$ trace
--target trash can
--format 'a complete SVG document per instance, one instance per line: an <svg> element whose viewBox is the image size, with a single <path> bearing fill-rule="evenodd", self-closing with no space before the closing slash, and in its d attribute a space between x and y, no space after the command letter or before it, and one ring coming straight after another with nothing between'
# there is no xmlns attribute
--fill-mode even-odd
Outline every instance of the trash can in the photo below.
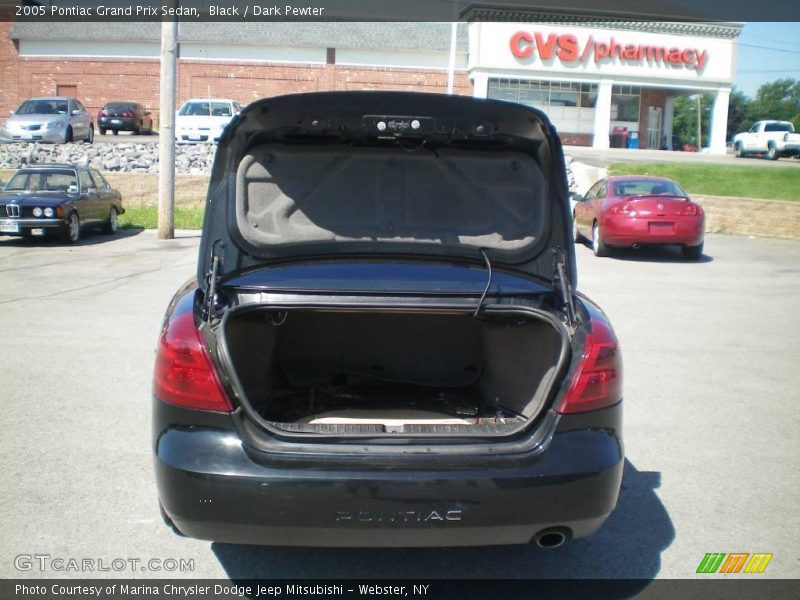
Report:
<svg viewBox="0 0 800 600"><path fill-rule="evenodd" d="M610 147L615 148L626 148L628 130L624 127L620 127L616 126L612 130L610 137Z"/></svg>
<svg viewBox="0 0 800 600"><path fill-rule="evenodd" d="M630 149L639 149L640 147L639 132L632 130L628 132L627 141L627 147Z"/></svg>

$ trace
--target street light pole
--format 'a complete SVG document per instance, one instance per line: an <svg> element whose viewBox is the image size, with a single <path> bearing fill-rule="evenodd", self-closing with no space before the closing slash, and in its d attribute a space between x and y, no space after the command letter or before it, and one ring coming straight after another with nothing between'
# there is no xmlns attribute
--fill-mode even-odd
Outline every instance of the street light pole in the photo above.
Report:
<svg viewBox="0 0 800 600"><path fill-rule="evenodd" d="M178 26L177 19L162 21L160 64L160 107L159 130L159 178L158 233L159 239L174 239L174 198L175 176L175 119L177 44L177 34Z"/></svg>

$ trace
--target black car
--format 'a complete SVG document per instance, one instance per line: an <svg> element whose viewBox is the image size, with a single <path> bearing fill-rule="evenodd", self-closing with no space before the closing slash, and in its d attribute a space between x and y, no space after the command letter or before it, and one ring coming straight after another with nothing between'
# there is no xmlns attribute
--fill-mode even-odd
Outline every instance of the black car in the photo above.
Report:
<svg viewBox="0 0 800 600"><path fill-rule="evenodd" d="M67 164L42 164L19 169L5 185L0 194L0 235L35 237L58 235L65 241L71 243L77 242L83 229L89 227L100 228L107 233L115 233L118 226L117 216L125 213L120 193L111 187L102 175L96 170Z"/></svg>
<svg viewBox="0 0 800 600"><path fill-rule="evenodd" d="M120 131L132 131L135 135L152 133L152 121L151 112L138 103L132 102L109 102L98 113L97 121L99 132L104 135L108 129L115 135Z"/></svg>
<svg viewBox="0 0 800 600"><path fill-rule="evenodd" d="M435 94L342 92L275 97L250 104L225 130L212 171L196 277L178 291L167 311L157 350L153 388L155 472L163 518L186 536L232 543L326 546L438 546L536 543L546 548L595 532L615 508L625 460L621 435L622 365L618 342L606 317L588 298L575 293L576 271L562 147L544 113L517 104Z"/></svg>

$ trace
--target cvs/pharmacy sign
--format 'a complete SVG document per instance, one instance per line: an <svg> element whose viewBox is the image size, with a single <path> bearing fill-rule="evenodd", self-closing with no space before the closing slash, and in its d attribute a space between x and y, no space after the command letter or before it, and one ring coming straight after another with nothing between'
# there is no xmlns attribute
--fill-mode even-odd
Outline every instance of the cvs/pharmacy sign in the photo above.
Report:
<svg viewBox="0 0 800 600"><path fill-rule="evenodd" d="M554 56L564 63L586 63L593 60L596 64L617 61L621 64L659 64L698 71L702 71L708 59L708 54L706 50L629 43L625 44L617 41L613 36L607 40L595 40L591 34L585 43L581 43L576 35L519 31L510 36L510 52L519 60L534 59L537 54L542 61L551 60Z"/></svg>

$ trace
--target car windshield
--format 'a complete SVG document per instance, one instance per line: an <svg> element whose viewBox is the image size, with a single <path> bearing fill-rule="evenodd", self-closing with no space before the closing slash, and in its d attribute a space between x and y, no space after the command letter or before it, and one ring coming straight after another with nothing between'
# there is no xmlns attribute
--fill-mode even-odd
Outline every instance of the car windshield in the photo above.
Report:
<svg viewBox="0 0 800 600"><path fill-rule="evenodd" d="M661 195L684 196L686 195L677 184L668 180L624 180L626 181L614 182L614 196L653 195Z"/></svg>
<svg viewBox="0 0 800 600"><path fill-rule="evenodd" d="M229 103L221 102L188 102L180 110L179 115L190 116L215 116L228 117L232 116L232 111Z"/></svg>
<svg viewBox="0 0 800 600"><path fill-rule="evenodd" d="M62 170L38 170L36 171L18 171L5 186L5 191L42 192L66 192L77 193L78 189L74 171Z"/></svg>
<svg viewBox="0 0 800 600"><path fill-rule="evenodd" d="M767 123L765 126L765 132L795 132L792 123L788 122L781 122L779 123Z"/></svg>
<svg viewBox="0 0 800 600"><path fill-rule="evenodd" d="M22 103L15 113L20 115L35 114L67 114L68 110L68 101L50 99L52 100L28 100Z"/></svg>

